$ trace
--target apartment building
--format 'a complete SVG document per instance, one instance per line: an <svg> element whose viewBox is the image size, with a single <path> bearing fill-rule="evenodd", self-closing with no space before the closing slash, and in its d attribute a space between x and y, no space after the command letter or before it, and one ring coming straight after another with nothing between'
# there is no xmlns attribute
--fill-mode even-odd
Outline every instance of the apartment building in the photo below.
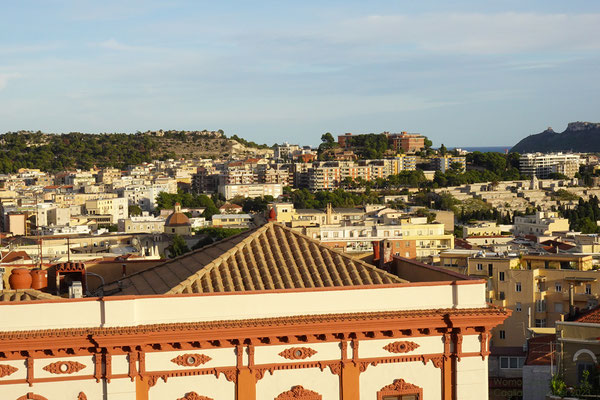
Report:
<svg viewBox="0 0 600 400"><path fill-rule="evenodd" d="M410 134L406 132L400 132L402 133L387 134L392 146L398 153L400 150L405 153L412 153L423 150L425 147L425 137L419 134Z"/></svg>
<svg viewBox="0 0 600 400"><path fill-rule="evenodd" d="M538 211L535 215L531 215L514 218L514 223L513 232L515 236L522 235L530 235L538 237L543 236L550 236L559 232L565 232L570 230L568 219L560 218L556 212L544 211Z"/></svg>
<svg viewBox="0 0 600 400"><path fill-rule="evenodd" d="M276 199L283 194L283 185L279 183L274 183L266 184L257 183L255 184L229 184L219 185L218 191L227 201L235 197L248 197L253 198L258 197L271 196Z"/></svg>
<svg viewBox="0 0 600 400"><path fill-rule="evenodd" d="M478 236L496 236L501 235L501 229L496 222L481 222L480 223L471 225L467 225L463 226L463 238Z"/></svg>
<svg viewBox="0 0 600 400"><path fill-rule="evenodd" d="M509 347L518 347L524 344L530 328L554 327L556 321L561 321L570 310L581 310L597 306L600 292L599 272L593 269L593 257L588 255L556 254L545 254L541 255L527 254L519 256L515 254L500 254L476 252L457 254L457 250L440 253L440 265L449 269L488 280L487 290L489 302L495 305L509 308L513 311L511 316L501 325L492 331L492 342L494 346Z"/></svg>
<svg viewBox="0 0 600 400"><path fill-rule="evenodd" d="M118 222L118 226L119 232L130 233L162 233L164 230L165 222L165 218L151 216L149 215L144 215L142 216L132 217L125 219L120 219Z"/></svg>
<svg viewBox="0 0 600 400"><path fill-rule="evenodd" d="M388 146L397 152L412 153L419 151L425 148L425 137L419 134L413 133L409 133L402 131L404 132L396 133L384 132L382 133L388 137ZM338 135L338 143L342 149L351 147L351 143L352 133L346 133L343 135Z"/></svg>
<svg viewBox="0 0 600 400"><path fill-rule="evenodd" d="M583 162L579 154L551 153L546 154L542 153L528 153L521 155L519 162L519 168L521 173L526 175L535 176L539 178L546 178L552 173L556 172L561 173L571 178L579 171L579 165Z"/></svg>
<svg viewBox="0 0 600 400"><path fill-rule="evenodd" d="M85 201L85 209L87 214L93 216L99 216L109 217L108 220L110 224L117 224L119 220L128 218L128 202L127 198L122 197L118 198L108 198L89 200ZM106 218L101 220L104 222Z"/></svg>
<svg viewBox="0 0 600 400"><path fill-rule="evenodd" d="M460 165L460 172L466 172L466 157L462 156L445 155L440 157L435 157L432 162L434 169L442 172L443 173L447 172L454 165Z"/></svg>
<svg viewBox="0 0 600 400"><path fill-rule="evenodd" d="M300 152L301 147L299 145L295 145L285 142L282 144L274 147L274 160L292 160L294 155Z"/></svg>
<svg viewBox="0 0 600 400"><path fill-rule="evenodd" d="M384 224L367 221L350 224L332 225L323 225L316 228L305 228L305 232L310 236L321 241L325 245L347 252L372 252L378 247L380 242L385 241L394 249L392 254L407 258L423 260L440 252L454 247L454 235L444 233L444 224L438 223L427 223L426 218L403 218L393 223Z"/></svg>

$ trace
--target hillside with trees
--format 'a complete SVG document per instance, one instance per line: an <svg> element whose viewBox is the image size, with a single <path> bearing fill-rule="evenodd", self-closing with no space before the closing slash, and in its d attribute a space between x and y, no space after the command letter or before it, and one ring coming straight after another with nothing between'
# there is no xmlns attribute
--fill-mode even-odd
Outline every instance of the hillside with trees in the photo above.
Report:
<svg viewBox="0 0 600 400"><path fill-rule="evenodd" d="M244 146L239 139L228 139L222 132L192 131L180 131L138 132L134 134L118 133L89 134L76 132L61 134L51 134L39 132L19 131L21 132L10 132L0 135L0 173L13 173L22 168L38 168L44 171L52 172L71 169L89 169L93 167L113 167L122 169L128 166L159 159L180 158L205 158L226 157L235 153L252 154L260 148L263 152L263 145L254 148L254 142L247 142L250 147Z"/></svg>

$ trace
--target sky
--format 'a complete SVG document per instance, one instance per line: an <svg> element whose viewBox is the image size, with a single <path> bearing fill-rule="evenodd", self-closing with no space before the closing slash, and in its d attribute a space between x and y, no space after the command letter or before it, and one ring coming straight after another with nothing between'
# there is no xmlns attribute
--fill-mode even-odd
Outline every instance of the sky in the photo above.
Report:
<svg viewBox="0 0 600 400"><path fill-rule="evenodd" d="M234 1L74 0L0 1L0 132L23 130L51 132L131 132L163 129L192 130L221 130L261 143L318 144L322 133L418 132L427 136L438 146L507 146L550 126L562 132L569 121L600 121L600 1L513 0L325 1Z"/></svg>

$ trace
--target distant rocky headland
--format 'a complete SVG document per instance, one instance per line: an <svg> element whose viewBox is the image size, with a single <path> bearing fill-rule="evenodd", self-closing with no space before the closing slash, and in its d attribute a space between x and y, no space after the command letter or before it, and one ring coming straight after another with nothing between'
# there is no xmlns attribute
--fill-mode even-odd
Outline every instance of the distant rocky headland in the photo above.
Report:
<svg viewBox="0 0 600 400"><path fill-rule="evenodd" d="M542 152L565 152L569 151L576 152L600 152L600 123L584 122L570 122L564 132L560 133L555 132L551 127L540 133L528 136L515 145L510 151L519 153Z"/></svg>

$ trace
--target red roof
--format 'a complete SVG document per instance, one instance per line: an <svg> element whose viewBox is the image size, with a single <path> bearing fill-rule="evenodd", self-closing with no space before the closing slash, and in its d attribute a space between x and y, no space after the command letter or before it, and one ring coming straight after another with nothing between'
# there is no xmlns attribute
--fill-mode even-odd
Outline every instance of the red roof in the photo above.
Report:
<svg viewBox="0 0 600 400"><path fill-rule="evenodd" d="M600 307L596 307L584 315L580 317L575 320L576 322L589 323L593 323L600 324Z"/></svg>
<svg viewBox="0 0 600 400"><path fill-rule="evenodd" d="M11 251L7 252L1 252L2 260L2 262L6 263L10 263L16 261L22 261L31 260L31 259L28 254L24 251Z"/></svg>
<svg viewBox="0 0 600 400"><path fill-rule="evenodd" d="M542 335L534 337L528 340L528 348L527 357L525 363L527 365L550 365L556 362L556 346L551 345L556 341L556 334L550 334L548 335Z"/></svg>

